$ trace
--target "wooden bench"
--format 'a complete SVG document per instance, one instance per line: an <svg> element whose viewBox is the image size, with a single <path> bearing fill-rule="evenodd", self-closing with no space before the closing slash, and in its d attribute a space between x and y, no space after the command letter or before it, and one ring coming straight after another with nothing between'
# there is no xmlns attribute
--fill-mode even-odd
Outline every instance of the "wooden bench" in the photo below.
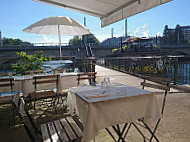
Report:
<svg viewBox="0 0 190 142"><path fill-rule="evenodd" d="M89 80L89 82L90 86L92 82L95 82L97 72L90 72L86 73L81 73L77 74L78 78L77 77L78 85L80 85L80 81L83 80Z"/></svg>
<svg viewBox="0 0 190 142"><path fill-rule="evenodd" d="M78 140L80 140L82 136L82 129L78 123L80 123L80 121L76 122L76 118L74 119L73 117L69 116L67 116L67 117L50 122L41 125L41 129L43 140L45 142L57 142L61 141L64 142L68 142Z"/></svg>

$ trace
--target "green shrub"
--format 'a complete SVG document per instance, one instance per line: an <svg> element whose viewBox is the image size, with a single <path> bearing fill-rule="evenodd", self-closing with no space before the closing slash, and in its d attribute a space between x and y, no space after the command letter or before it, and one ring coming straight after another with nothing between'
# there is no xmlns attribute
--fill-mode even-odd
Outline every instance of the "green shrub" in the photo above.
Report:
<svg viewBox="0 0 190 142"><path fill-rule="evenodd" d="M20 53L18 52L16 53L18 58L20 59L18 60L17 64L12 65L13 68L17 75L24 75L26 71L42 70L43 70L42 66L44 61L50 61L51 59L50 57L46 57L46 56L42 54L44 53L41 51L35 51L37 52L33 55L28 55L24 52L20 52Z"/></svg>

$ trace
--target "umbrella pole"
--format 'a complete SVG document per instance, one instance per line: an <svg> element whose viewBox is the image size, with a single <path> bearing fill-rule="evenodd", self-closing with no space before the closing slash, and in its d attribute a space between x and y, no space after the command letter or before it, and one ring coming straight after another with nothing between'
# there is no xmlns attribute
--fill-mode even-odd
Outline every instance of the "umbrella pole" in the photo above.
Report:
<svg viewBox="0 0 190 142"><path fill-rule="evenodd" d="M58 23L58 30L59 42L60 54L60 64L62 64L62 56L61 45L61 41L60 28Z"/></svg>

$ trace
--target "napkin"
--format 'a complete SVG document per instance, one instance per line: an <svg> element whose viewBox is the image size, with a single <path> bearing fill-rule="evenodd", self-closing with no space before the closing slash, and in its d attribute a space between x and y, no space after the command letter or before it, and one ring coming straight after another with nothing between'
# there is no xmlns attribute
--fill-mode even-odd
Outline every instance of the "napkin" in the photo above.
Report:
<svg viewBox="0 0 190 142"><path fill-rule="evenodd" d="M111 95L109 94L103 94L99 93L95 93L93 94L89 94L83 95L86 97L84 98L91 99L96 98L107 97Z"/></svg>

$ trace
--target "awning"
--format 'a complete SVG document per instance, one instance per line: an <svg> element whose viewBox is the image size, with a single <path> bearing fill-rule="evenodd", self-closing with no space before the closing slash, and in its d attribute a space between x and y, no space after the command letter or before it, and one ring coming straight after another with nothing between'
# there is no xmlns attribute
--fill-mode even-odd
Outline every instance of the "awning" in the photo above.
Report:
<svg viewBox="0 0 190 142"><path fill-rule="evenodd" d="M101 20L101 26L103 27L116 22L122 20L131 16L147 10L159 5L163 4L172 0L35 0L33 1L38 1L44 3L53 5L61 7L66 9L71 10L90 15L97 17L99 17Z"/></svg>

